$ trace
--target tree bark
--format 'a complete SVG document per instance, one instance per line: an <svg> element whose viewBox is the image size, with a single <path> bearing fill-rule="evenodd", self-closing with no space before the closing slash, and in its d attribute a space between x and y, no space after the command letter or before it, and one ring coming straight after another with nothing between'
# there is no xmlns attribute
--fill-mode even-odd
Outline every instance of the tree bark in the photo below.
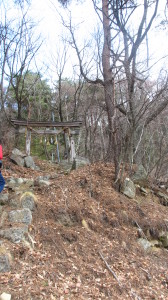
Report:
<svg viewBox="0 0 168 300"><path fill-rule="evenodd" d="M102 66L103 68L104 86L105 101L106 105L108 118L109 132L109 142L108 153L107 155L109 160L110 160L114 159L115 169L115 174L116 180L118 175L119 167L118 159L117 146L116 134L115 113L115 97L114 82L114 78L111 67L111 63L110 59L111 55L111 36L110 27L109 6L109 1L107 0L102 0L103 25L104 39L103 51L102 56Z"/></svg>

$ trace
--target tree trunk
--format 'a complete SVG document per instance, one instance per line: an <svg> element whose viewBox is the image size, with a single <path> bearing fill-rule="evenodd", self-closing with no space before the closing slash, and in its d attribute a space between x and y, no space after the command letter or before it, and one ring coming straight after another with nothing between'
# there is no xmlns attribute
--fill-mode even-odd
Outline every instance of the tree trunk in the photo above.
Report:
<svg viewBox="0 0 168 300"><path fill-rule="evenodd" d="M109 135L108 157L109 161L110 160L114 159L115 169L115 176L117 180L118 173L119 169L118 156L117 149L116 132L115 107L115 103L114 82L114 77L112 72L110 59L111 39L110 25L109 8L109 1L107 0L102 0L103 23L104 41L102 57L103 74L104 80L104 89L105 99L108 117Z"/></svg>

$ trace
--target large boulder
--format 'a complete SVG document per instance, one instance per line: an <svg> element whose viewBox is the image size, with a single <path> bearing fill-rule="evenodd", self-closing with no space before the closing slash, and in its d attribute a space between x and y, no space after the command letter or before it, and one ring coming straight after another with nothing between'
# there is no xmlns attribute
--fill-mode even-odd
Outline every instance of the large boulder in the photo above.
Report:
<svg viewBox="0 0 168 300"><path fill-rule="evenodd" d="M22 157L23 158L27 155L19 150L20 149L15 148L12 150L12 154L18 156Z"/></svg>
<svg viewBox="0 0 168 300"><path fill-rule="evenodd" d="M14 155L16 154L11 154L10 158L12 161L13 162L19 166L23 166L22 167L26 164L25 163L24 159L20 156Z"/></svg>
<svg viewBox="0 0 168 300"><path fill-rule="evenodd" d="M18 209L27 208L31 210L32 211L34 210L35 206L36 197L35 196L32 192L28 191L23 191L23 189L21 189L10 197L9 204L12 207Z"/></svg>
<svg viewBox="0 0 168 300"><path fill-rule="evenodd" d="M144 165L139 165L137 169L131 178L134 183L144 186L147 186L148 184L147 173L144 167L142 166Z"/></svg>
<svg viewBox="0 0 168 300"><path fill-rule="evenodd" d="M35 204L36 198L34 194L30 192L27 192L23 193L23 194L20 199L21 205L21 207L31 209L29 210L33 211L35 207Z"/></svg>
<svg viewBox="0 0 168 300"><path fill-rule="evenodd" d="M12 223L18 223L31 224L32 218L32 214L29 208L25 208L21 210L14 210L9 212L8 217L9 221Z"/></svg>
<svg viewBox="0 0 168 300"><path fill-rule="evenodd" d="M27 155L23 153L19 150L15 148L12 152L10 158L13 162L19 166L26 166L27 168L36 169L36 168L33 158L31 156L27 156Z"/></svg>
<svg viewBox="0 0 168 300"><path fill-rule="evenodd" d="M135 198L136 192L136 188L133 182L130 178L125 178L125 179L122 186L121 190L123 194L130 198Z"/></svg>
<svg viewBox="0 0 168 300"><path fill-rule="evenodd" d="M24 158L25 164L26 167L31 169L34 170L35 168L35 164L33 158L31 156L27 156Z"/></svg>

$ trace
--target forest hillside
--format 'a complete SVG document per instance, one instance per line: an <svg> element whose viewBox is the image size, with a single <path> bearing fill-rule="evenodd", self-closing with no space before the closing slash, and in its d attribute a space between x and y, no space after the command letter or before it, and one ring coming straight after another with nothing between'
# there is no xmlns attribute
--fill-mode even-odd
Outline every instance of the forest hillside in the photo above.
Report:
<svg viewBox="0 0 168 300"><path fill-rule="evenodd" d="M59 165L35 159L36 164L40 170L32 170L14 165L9 158L5 156L3 174L7 183L6 187L1 195L1 199L8 194L8 202L1 201L0 211L1 221L0 235L1 267L4 263L3 256L6 250L9 254L9 265L6 272L0 271L0 291L1 299L13 299L32 300L49 299L53 300L84 299L122 299L168 299L168 248L167 238L168 210L167 206L163 205L150 186L145 187L147 193L144 195L138 188L134 199L129 198L114 189L114 166L110 163L100 162L86 166L70 172L63 170ZM25 239L13 242L3 233L17 225L6 217L14 208L16 200L20 198L25 191L34 194L35 203L32 213L32 219L28 226L28 231L25 235ZM11 178L21 182L21 179L34 180L34 186L29 188L20 183L16 187L9 184ZM43 184L37 183L37 178L44 178Z"/></svg>

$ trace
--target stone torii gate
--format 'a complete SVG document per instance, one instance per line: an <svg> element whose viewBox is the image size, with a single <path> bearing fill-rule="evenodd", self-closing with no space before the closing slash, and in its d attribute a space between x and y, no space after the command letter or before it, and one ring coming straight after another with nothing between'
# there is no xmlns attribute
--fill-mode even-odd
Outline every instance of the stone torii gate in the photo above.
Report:
<svg viewBox="0 0 168 300"><path fill-rule="evenodd" d="M66 141L69 139L70 145L70 160L73 161L76 156L75 148L75 144L73 136L75 134L79 134L79 130L82 125L82 121L64 122L52 122L54 121L49 122L26 120L20 120L12 119L11 121L15 126L19 128L19 133L26 133L26 154L30 156L31 142L31 134L47 135L48 134L53 135L57 135L56 136L61 133L64 133L66 137ZM68 147L67 143L66 143L65 148L68 153ZM20 128L20 127L24 127L25 128Z"/></svg>

